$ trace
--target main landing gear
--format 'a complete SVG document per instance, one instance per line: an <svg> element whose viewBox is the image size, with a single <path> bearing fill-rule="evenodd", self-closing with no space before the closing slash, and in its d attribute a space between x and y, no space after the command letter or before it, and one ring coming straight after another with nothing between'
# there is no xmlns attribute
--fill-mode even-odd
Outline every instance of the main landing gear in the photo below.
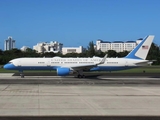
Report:
<svg viewBox="0 0 160 120"><path fill-rule="evenodd" d="M80 78L85 78L87 76L78 74L77 77Z"/></svg>
<svg viewBox="0 0 160 120"><path fill-rule="evenodd" d="M81 71L77 71L77 78L85 78L87 76L84 75L82 69Z"/></svg>
<svg viewBox="0 0 160 120"><path fill-rule="evenodd" d="M19 71L20 73L21 78L24 78L24 75L23 71Z"/></svg>

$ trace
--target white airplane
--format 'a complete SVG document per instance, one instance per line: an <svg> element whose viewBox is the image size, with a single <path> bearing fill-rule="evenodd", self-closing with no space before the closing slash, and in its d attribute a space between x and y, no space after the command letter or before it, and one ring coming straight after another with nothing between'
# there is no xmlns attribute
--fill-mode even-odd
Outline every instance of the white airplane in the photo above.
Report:
<svg viewBox="0 0 160 120"><path fill-rule="evenodd" d="M63 58L59 57L47 58L17 58L10 61L5 66L4 64L4 69L11 70L17 70L21 73L21 77L24 77L23 71L26 70L56 70L58 76L66 76L70 74L76 74L78 78L79 77L85 77L85 74L84 76L83 71L106 71L123 70L138 67L147 65L149 61L147 60L146 59L148 53L151 46L152 40L153 42L154 37L153 35L149 35L142 40L142 42L137 45L126 57L120 58L107 58L107 55L104 56L104 58L97 57L89 58Z"/></svg>

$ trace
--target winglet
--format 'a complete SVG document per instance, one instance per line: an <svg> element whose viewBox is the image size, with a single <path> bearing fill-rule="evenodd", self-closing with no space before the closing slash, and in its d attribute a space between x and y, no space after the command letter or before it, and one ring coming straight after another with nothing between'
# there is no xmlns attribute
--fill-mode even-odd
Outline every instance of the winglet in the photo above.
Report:
<svg viewBox="0 0 160 120"><path fill-rule="evenodd" d="M104 64L106 59L108 55L107 53L102 60L101 59L101 63L100 61L97 65L102 64Z"/></svg>

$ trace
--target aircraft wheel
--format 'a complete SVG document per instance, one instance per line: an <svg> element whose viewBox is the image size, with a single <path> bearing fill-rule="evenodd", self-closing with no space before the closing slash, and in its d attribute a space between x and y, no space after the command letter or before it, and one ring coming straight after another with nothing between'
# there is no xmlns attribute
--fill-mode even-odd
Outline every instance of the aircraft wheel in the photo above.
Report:
<svg viewBox="0 0 160 120"><path fill-rule="evenodd" d="M86 76L84 75L81 76L84 78L86 78Z"/></svg>
<svg viewBox="0 0 160 120"><path fill-rule="evenodd" d="M24 74L20 74L21 78L24 78Z"/></svg>
<svg viewBox="0 0 160 120"><path fill-rule="evenodd" d="M77 75L77 78L80 78L80 75Z"/></svg>
<svg viewBox="0 0 160 120"><path fill-rule="evenodd" d="M85 78L85 75L77 75L78 78Z"/></svg>

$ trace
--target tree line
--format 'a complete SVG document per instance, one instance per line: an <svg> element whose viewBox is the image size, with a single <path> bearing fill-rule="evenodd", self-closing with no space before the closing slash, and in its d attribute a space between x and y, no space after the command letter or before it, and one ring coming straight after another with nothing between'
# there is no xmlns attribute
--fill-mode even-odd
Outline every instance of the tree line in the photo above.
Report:
<svg viewBox="0 0 160 120"><path fill-rule="evenodd" d="M55 53L51 52L47 53L37 53L36 51L29 48L25 51L25 52L15 48L15 49L4 51L0 49L0 65L3 65L7 63L11 60L16 58L25 57L53 57L57 56L62 57L91 57L95 56L100 57L104 57L106 53L107 55L108 53L108 57L122 57L126 56L129 52L130 51L118 52L117 52L113 50L108 50L107 52L97 51L95 50L93 41L91 41L88 46L84 51L83 53L70 53L63 55L63 54L59 52L60 53ZM147 57L147 60L155 60L154 65L160 65L160 50L158 46L154 43L152 43L152 44Z"/></svg>

